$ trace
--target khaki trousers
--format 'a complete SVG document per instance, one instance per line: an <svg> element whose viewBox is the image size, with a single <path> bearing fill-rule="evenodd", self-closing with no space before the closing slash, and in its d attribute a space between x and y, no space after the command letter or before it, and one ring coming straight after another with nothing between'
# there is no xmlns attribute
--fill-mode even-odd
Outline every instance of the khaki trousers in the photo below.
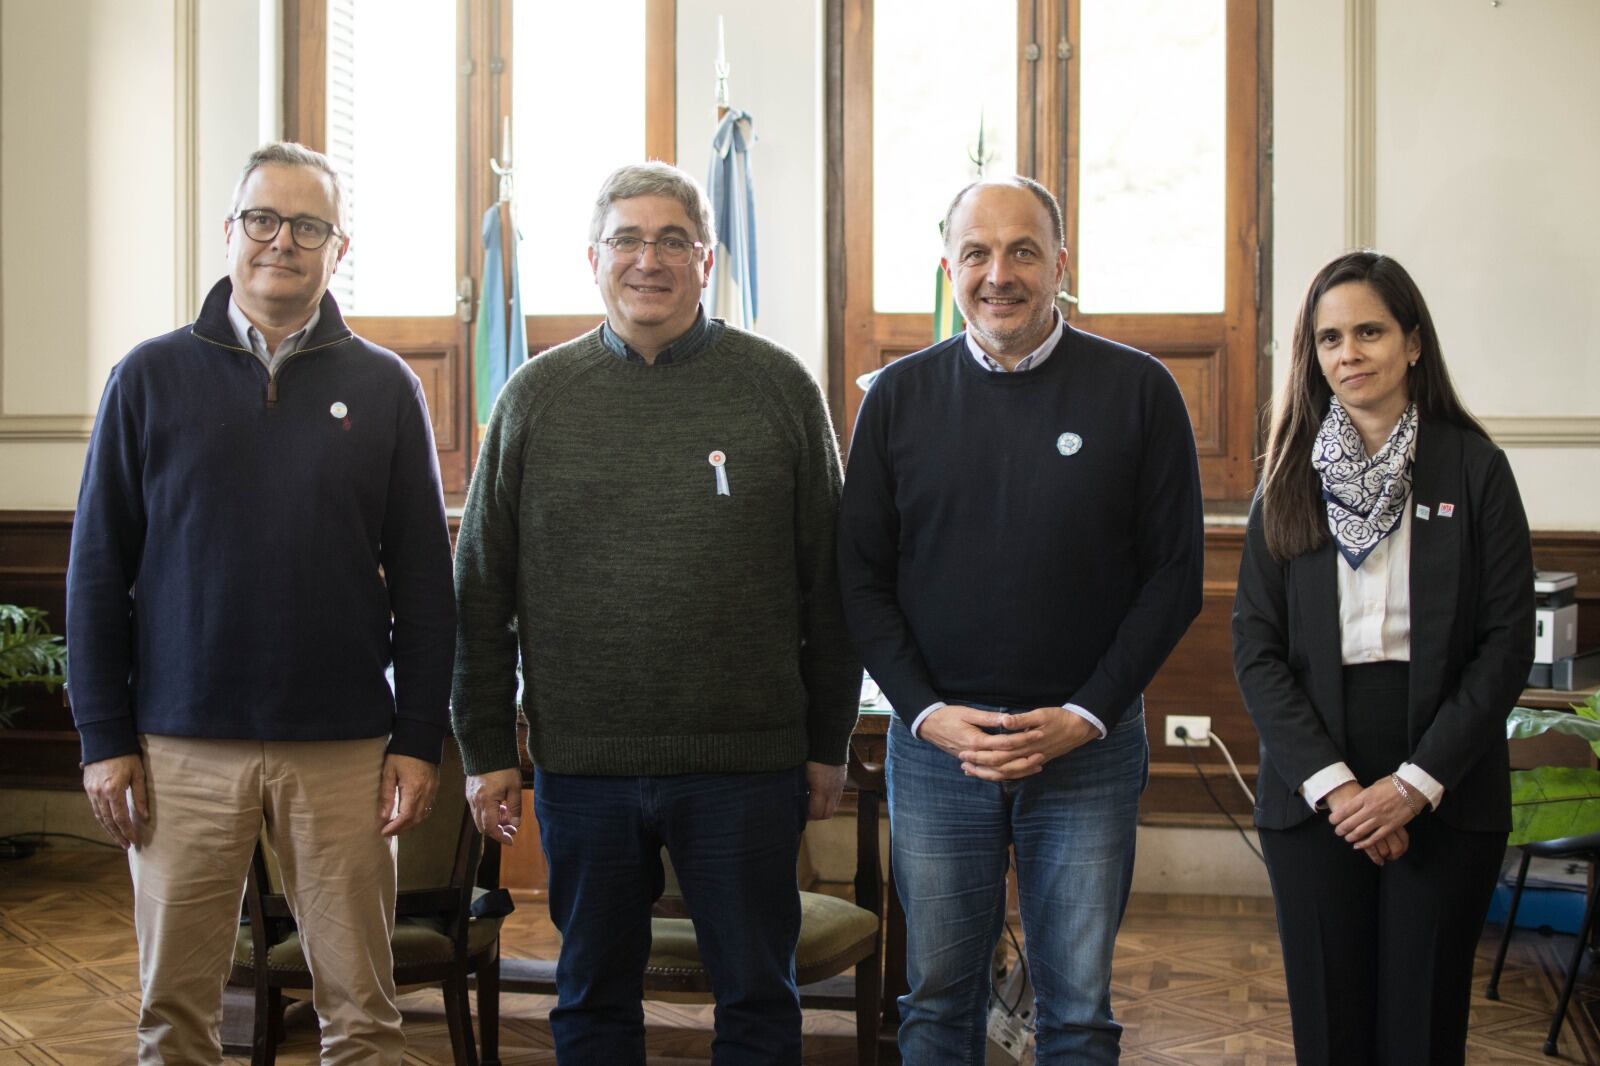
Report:
<svg viewBox="0 0 1600 1066"><path fill-rule="evenodd" d="M405 1047L394 989L391 945L396 889L394 842L379 835L379 793L386 738L330 742L231 741L146 735L142 737L150 814L130 855L143 995L138 1029L140 1066L209 1066L222 1063L219 1029L222 997L237 937L243 889L256 840L263 827L281 863L285 893L296 919L313 979L313 1001L320 1021L322 1064L399 1064Z"/></svg>

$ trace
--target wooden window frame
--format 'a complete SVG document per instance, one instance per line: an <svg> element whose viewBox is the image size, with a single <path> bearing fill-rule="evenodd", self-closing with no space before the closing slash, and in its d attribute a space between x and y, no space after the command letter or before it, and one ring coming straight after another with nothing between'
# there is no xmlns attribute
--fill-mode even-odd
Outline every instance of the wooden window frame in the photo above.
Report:
<svg viewBox="0 0 1600 1066"><path fill-rule="evenodd" d="M1178 379L1195 425L1204 494L1209 504L1225 508L1247 501L1253 491L1259 439L1258 412L1270 389L1271 367L1264 341L1270 337L1270 69L1270 4L1263 0L1226 0L1227 57L1224 309L1220 314L1084 314L1063 305L1070 324L1143 349L1161 358ZM879 313L873 307L872 0L825 0L828 244L829 394L843 436L848 437L862 397L856 378L931 342L932 314ZM1070 287L1077 272L1078 63L1080 0L1018 0L1018 166L1056 193L1067 218Z"/></svg>
<svg viewBox="0 0 1600 1066"><path fill-rule="evenodd" d="M387 341L423 376L432 412L447 496L459 501L475 460L480 427L475 425L470 316L481 292L483 263L479 221L498 196L498 179L488 164L497 151L502 117L512 114L513 0L457 0L459 111L458 115L456 276L474 296L449 340L439 336L442 324L438 319L359 319L358 331L384 329ZM283 0L284 137L322 151L326 146L327 0ZM645 150L648 158L673 162L676 154L676 38L677 0L645 0ZM590 314L524 316L531 355L593 329L604 316Z"/></svg>

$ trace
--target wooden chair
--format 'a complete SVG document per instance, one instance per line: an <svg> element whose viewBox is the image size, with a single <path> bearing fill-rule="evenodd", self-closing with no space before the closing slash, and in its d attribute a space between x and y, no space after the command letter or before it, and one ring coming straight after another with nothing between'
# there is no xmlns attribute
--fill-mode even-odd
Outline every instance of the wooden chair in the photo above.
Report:
<svg viewBox="0 0 1600 1066"><path fill-rule="evenodd" d="M856 869L853 902L821 893L801 891L802 925L795 958L802 1008L854 1010L859 1064L876 1066L883 985L882 962L883 871L879 838L880 810L884 789L883 766L864 762L851 745L849 780L856 792ZM711 995L710 977L700 959L693 929L680 900L667 895L657 904L652 922L652 947L644 977L646 996ZM555 995L556 959L502 959L500 990ZM488 1011L480 993L480 1012ZM495 862L486 855L486 868Z"/></svg>
<svg viewBox="0 0 1600 1066"><path fill-rule="evenodd" d="M479 987L483 1066L498 1066L497 981L501 917L471 917L470 904L485 891L473 887L483 845L465 802L463 773L459 751L453 741L446 744L433 815L398 838L396 924L392 940L396 986L441 984L454 1061L459 1066L479 1066L468 999L468 974L476 974ZM282 886L277 860L264 840L258 841L244 897L248 924L240 926L229 984L253 988L252 1066L272 1066L282 1031L283 989L311 989L311 976Z"/></svg>

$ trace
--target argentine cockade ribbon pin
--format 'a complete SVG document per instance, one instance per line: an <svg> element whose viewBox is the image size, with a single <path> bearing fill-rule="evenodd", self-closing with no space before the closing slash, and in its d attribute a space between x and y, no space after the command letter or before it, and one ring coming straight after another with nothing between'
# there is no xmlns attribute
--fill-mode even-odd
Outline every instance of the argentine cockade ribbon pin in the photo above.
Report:
<svg viewBox="0 0 1600 1066"><path fill-rule="evenodd" d="M714 450L708 456L708 461L715 471L716 483L716 494L722 496L731 496L728 479L725 467L727 459L725 454L719 450Z"/></svg>

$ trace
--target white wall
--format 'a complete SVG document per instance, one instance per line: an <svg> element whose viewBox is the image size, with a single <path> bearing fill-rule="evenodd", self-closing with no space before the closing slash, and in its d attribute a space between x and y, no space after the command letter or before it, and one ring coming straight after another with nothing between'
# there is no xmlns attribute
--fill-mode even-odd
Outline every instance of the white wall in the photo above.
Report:
<svg viewBox="0 0 1600 1066"><path fill-rule="evenodd" d="M276 0L6 0L0 7L0 509L71 508L75 499L88 430L109 370L134 343L191 320L203 292L224 271L221 230L233 176L248 151L268 135L261 122L277 123L277 59L269 47L270 77L263 85L262 45L281 21Z"/></svg>
<svg viewBox="0 0 1600 1066"><path fill-rule="evenodd" d="M1600 529L1600 422L1594 407L1600 380L1600 208L1595 177L1600 168L1600 5L1590 0L1472 3L1455 0L1346 0L1343 4L1282 0L1274 6L1275 212L1274 287L1275 381L1283 380L1294 314L1304 286L1322 263L1345 249L1352 228L1408 266L1428 300L1453 378L1465 401L1506 446L1534 527ZM1345 108L1351 89L1372 93L1371 166L1346 174L1361 122ZM1371 19L1366 55L1347 53L1346 18ZM1370 182L1366 219L1350 218L1350 184Z"/></svg>
<svg viewBox="0 0 1600 1066"><path fill-rule="evenodd" d="M677 162L704 181L709 160L709 143L715 127L715 62L718 14L724 17L731 105L752 114L757 141L751 151L755 190L761 310L756 329L796 353L821 381L826 377L823 129L823 28L820 2L730 4L724 0L677 0Z"/></svg>
<svg viewBox="0 0 1600 1066"><path fill-rule="evenodd" d="M82 440L106 375L131 336L145 336L170 328L175 316L176 225L174 111L175 12L171 0L86 0L44 5L8 0L0 9L0 339L0 507L46 507L71 505L82 460Z"/></svg>

